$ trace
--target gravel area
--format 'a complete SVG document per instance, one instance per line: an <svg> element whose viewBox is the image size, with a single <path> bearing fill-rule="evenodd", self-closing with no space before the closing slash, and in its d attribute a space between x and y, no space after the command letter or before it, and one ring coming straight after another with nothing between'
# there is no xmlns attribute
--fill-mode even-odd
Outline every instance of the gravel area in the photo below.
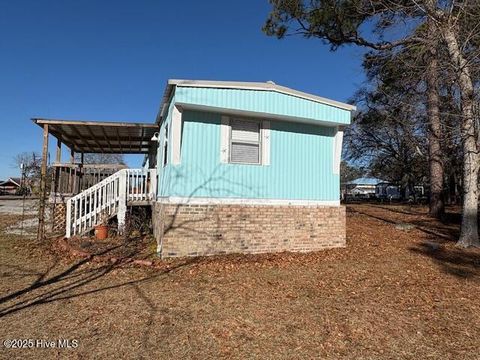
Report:
<svg viewBox="0 0 480 360"><path fill-rule="evenodd" d="M0 214L22 215L23 209L25 206L25 215L32 215L37 214L38 208L38 199L25 199L25 201L22 199L2 199L0 196Z"/></svg>
<svg viewBox="0 0 480 360"><path fill-rule="evenodd" d="M26 199L24 200L20 198L15 199L9 198L4 199L0 198L0 216L17 216L17 221L4 229L5 233L9 234L22 235L30 238L36 236L38 221L37 215L38 213L38 199ZM49 217L49 213L47 210L46 216Z"/></svg>

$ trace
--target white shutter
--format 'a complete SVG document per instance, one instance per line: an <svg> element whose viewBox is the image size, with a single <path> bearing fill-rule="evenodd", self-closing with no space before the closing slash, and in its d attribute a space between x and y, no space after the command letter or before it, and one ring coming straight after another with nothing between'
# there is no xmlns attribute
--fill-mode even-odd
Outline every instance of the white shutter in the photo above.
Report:
<svg viewBox="0 0 480 360"><path fill-rule="evenodd" d="M270 121L263 121L262 128L262 165L270 165Z"/></svg>
<svg viewBox="0 0 480 360"><path fill-rule="evenodd" d="M176 165L180 164L181 148L181 138L182 118L182 114L180 110L177 106L174 106L172 114L171 134L172 142L172 147L171 145L172 153L172 164Z"/></svg>
<svg viewBox="0 0 480 360"><path fill-rule="evenodd" d="M336 175L340 174L341 153L342 153L343 131L338 128L337 129L333 143L333 174L337 174Z"/></svg>
<svg viewBox="0 0 480 360"><path fill-rule="evenodd" d="M229 119L227 116L222 116L221 118L220 133L221 131L220 137L221 135L220 144L220 162L223 163L228 163L229 161L229 138L230 134Z"/></svg>

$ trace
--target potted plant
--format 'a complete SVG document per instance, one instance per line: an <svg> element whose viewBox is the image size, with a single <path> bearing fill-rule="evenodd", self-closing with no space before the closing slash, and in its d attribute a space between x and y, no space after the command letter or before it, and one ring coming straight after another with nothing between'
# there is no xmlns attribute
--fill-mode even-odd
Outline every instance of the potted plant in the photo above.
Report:
<svg viewBox="0 0 480 360"><path fill-rule="evenodd" d="M108 232L109 228L108 223L109 218L107 213L106 212L102 212L100 218L100 223L95 226L95 238L98 240L105 240L108 236Z"/></svg>

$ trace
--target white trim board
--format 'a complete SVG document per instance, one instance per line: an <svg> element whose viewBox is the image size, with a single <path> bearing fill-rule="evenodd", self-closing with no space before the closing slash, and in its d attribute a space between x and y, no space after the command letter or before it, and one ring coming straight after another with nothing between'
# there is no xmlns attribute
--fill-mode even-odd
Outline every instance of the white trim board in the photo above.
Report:
<svg viewBox="0 0 480 360"><path fill-rule="evenodd" d="M182 102L175 102L175 105L180 107L185 110L190 110L207 112L212 113L218 113L229 116L234 116L249 117L261 119L275 120L289 122L295 122L330 127L343 126L347 126L350 124L341 124L337 122L322 120L309 119L285 115L280 115L269 113L257 112L245 110L240 110L231 108L227 108L203 105L194 104Z"/></svg>
<svg viewBox="0 0 480 360"><path fill-rule="evenodd" d="M181 110L178 106L174 106L172 112L172 117L170 129L172 142L171 143L171 149L172 165L179 165L181 160L181 142L182 120L182 115Z"/></svg>
<svg viewBox="0 0 480 360"><path fill-rule="evenodd" d="M339 175L340 173L340 168L342 151L343 135L344 134L342 130L338 128L337 127L336 133L334 137L333 148L333 174Z"/></svg>
<svg viewBox="0 0 480 360"><path fill-rule="evenodd" d="M340 206L340 200L301 200L279 199L254 199L232 198L216 198L194 197L159 197L156 202L167 204L204 205L234 205L257 206L313 206L311 207L320 206Z"/></svg>
<svg viewBox="0 0 480 360"><path fill-rule="evenodd" d="M221 116L220 134L220 162L223 163L228 163L229 161L229 155L230 145L229 147L230 139L229 140L230 132L230 126L229 117L225 116Z"/></svg>

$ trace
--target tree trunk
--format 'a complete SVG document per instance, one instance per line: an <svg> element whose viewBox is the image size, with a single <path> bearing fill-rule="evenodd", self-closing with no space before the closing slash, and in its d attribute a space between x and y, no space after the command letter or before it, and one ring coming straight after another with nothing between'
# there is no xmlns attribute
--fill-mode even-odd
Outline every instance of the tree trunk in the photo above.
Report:
<svg viewBox="0 0 480 360"><path fill-rule="evenodd" d="M461 52L454 30L447 24L443 29L443 33L450 57L457 70L458 83L461 94L462 116L462 135L463 159L463 197L462 218L461 233L457 245L463 247L480 246L478 235L478 175L479 171L478 154L475 132L474 105L474 88L468 63Z"/></svg>
<svg viewBox="0 0 480 360"><path fill-rule="evenodd" d="M442 136L442 132L439 108L438 75L437 42L435 41L436 35L433 21L429 21L429 37L431 41L430 51L428 53L426 78L427 77L427 99L428 121L429 129L428 134L429 156L430 194L430 201L429 212L431 216L440 219L444 217L445 208L444 199L444 168L443 155L441 143Z"/></svg>

